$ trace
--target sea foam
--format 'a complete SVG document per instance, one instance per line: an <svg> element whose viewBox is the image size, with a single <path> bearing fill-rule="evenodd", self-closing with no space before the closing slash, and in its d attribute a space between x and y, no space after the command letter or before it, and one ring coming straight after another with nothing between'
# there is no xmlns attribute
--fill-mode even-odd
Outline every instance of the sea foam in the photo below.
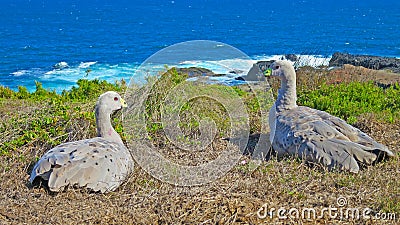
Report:
<svg viewBox="0 0 400 225"><path fill-rule="evenodd" d="M215 60L194 60L182 61L175 64L159 63L148 63L144 66L137 63L128 63L110 64L91 61L74 64L73 63L67 64L68 66L61 69L50 68L44 69L35 68L16 71L10 74L14 77L16 85L11 89L16 89L18 85L25 85L31 91L35 91L35 80L42 83L43 87L60 92L65 89L70 89L80 79L94 79L105 80L112 83L119 80L124 79L128 81L141 83L146 82L146 77L151 76L158 76L168 68L175 67L181 68L200 67L208 69L217 74L225 74L222 76L209 78L210 82L228 85L234 85L241 84L244 82L235 80L236 77L246 75L254 63L261 61L265 61L283 59L284 55L263 55L252 57L248 59L238 58ZM316 55L296 55L298 60L293 63L297 66L311 66L315 67L328 65L330 58ZM142 71L138 72L139 67ZM23 79L20 81L17 79Z"/></svg>

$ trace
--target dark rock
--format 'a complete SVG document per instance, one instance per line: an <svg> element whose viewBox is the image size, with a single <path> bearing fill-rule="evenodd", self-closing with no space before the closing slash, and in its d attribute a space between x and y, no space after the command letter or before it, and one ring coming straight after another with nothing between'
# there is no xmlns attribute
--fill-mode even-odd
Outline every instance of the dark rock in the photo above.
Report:
<svg viewBox="0 0 400 225"><path fill-rule="evenodd" d="M243 76L235 78L236 80L253 81L264 81L265 79L264 73L269 67L273 62L274 61L258 61L257 63L253 64L252 68L249 71L246 76Z"/></svg>
<svg viewBox="0 0 400 225"><path fill-rule="evenodd" d="M337 52L335 53L334 53L329 63L330 68L331 67L340 66L340 67L344 65L344 64L348 64L356 66L360 66L371 69L380 70L384 69L386 70L390 70L395 73L400 73L400 59L388 57L373 56L367 55L353 55L346 53L341 53Z"/></svg>
<svg viewBox="0 0 400 225"><path fill-rule="evenodd" d="M240 76L238 77L236 77L235 80L246 81L244 78L245 77Z"/></svg>
<svg viewBox="0 0 400 225"><path fill-rule="evenodd" d="M297 55L293 54L286 54L285 57L285 59L293 62L296 62L298 59Z"/></svg>
<svg viewBox="0 0 400 225"><path fill-rule="evenodd" d="M236 80L253 81L261 81L265 80L265 77L260 69L258 64L256 63L255 65L254 63L252 67L246 75L241 77L235 78Z"/></svg>
<svg viewBox="0 0 400 225"><path fill-rule="evenodd" d="M274 60L270 60L268 61L259 61L256 63L260 70L263 72L268 69L270 65L274 62Z"/></svg>
<svg viewBox="0 0 400 225"><path fill-rule="evenodd" d="M176 69L178 73L183 73L188 74L189 77L209 76L221 76L220 74L216 74L210 70L205 68L197 67L191 67L187 68L178 68Z"/></svg>
<svg viewBox="0 0 400 225"><path fill-rule="evenodd" d="M238 74L243 73L243 71L238 69L233 69L235 70L229 71L229 73L234 74Z"/></svg>

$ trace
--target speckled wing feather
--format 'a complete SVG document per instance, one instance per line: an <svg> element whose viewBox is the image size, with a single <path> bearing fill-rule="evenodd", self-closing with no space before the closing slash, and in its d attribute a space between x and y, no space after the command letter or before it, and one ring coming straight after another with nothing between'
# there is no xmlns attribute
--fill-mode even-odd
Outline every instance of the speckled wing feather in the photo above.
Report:
<svg viewBox="0 0 400 225"><path fill-rule="evenodd" d="M281 155L289 154L301 157L306 160L321 163L330 168L338 168L355 172L359 172L359 162L370 164L376 160L378 154L383 153L389 156L393 156L393 153L385 146L375 141L370 137L364 133L348 124L343 120L333 116L325 112L307 107L300 106L293 109L284 111L276 114L275 127L275 131L270 132L276 134L273 138L273 148Z"/></svg>
<svg viewBox="0 0 400 225"><path fill-rule="evenodd" d="M109 141L101 137L65 143L50 150L42 156L33 169L30 179L31 183L38 177L42 177L44 180L48 180L48 186L51 191L59 191L69 185L89 188L95 191L106 192L115 190L125 179L128 174L133 170L133 160L128 150L121 144Z"/></svg>

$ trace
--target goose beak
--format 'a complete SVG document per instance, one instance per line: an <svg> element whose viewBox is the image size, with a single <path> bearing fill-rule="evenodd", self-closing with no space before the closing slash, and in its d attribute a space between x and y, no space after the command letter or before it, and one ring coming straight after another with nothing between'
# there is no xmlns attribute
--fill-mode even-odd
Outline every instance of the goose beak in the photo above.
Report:
<svg viewBox="0 0 400 225"><path fill-rule="evenodd" d="M128 106L124 99L120 98L120 102L123 108L129 107Z"/></svg>
<svg viewBox="0 0 400 225"><path fill-rule="evenodd" d="M266 77L267 77L271 76L272 72L272 70L273 69L269 68L268 69L264 71L265 78Z"/></svg>

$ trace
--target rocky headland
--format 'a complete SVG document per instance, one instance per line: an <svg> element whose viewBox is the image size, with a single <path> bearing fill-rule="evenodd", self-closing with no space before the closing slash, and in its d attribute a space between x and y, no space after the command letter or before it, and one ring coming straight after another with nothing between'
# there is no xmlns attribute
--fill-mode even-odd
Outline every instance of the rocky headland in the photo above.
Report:
<svg viewBox="0 0 400 225"><path fill-rule="evenodd" d="M369 55L351 55L353 54L335 52L329 62L329 67L341 67L346 64L349 64L355 66L361 66L369 69L380 70L388 70L395 73L400 73L400 59L392 57L371 56Z"/></svg>

